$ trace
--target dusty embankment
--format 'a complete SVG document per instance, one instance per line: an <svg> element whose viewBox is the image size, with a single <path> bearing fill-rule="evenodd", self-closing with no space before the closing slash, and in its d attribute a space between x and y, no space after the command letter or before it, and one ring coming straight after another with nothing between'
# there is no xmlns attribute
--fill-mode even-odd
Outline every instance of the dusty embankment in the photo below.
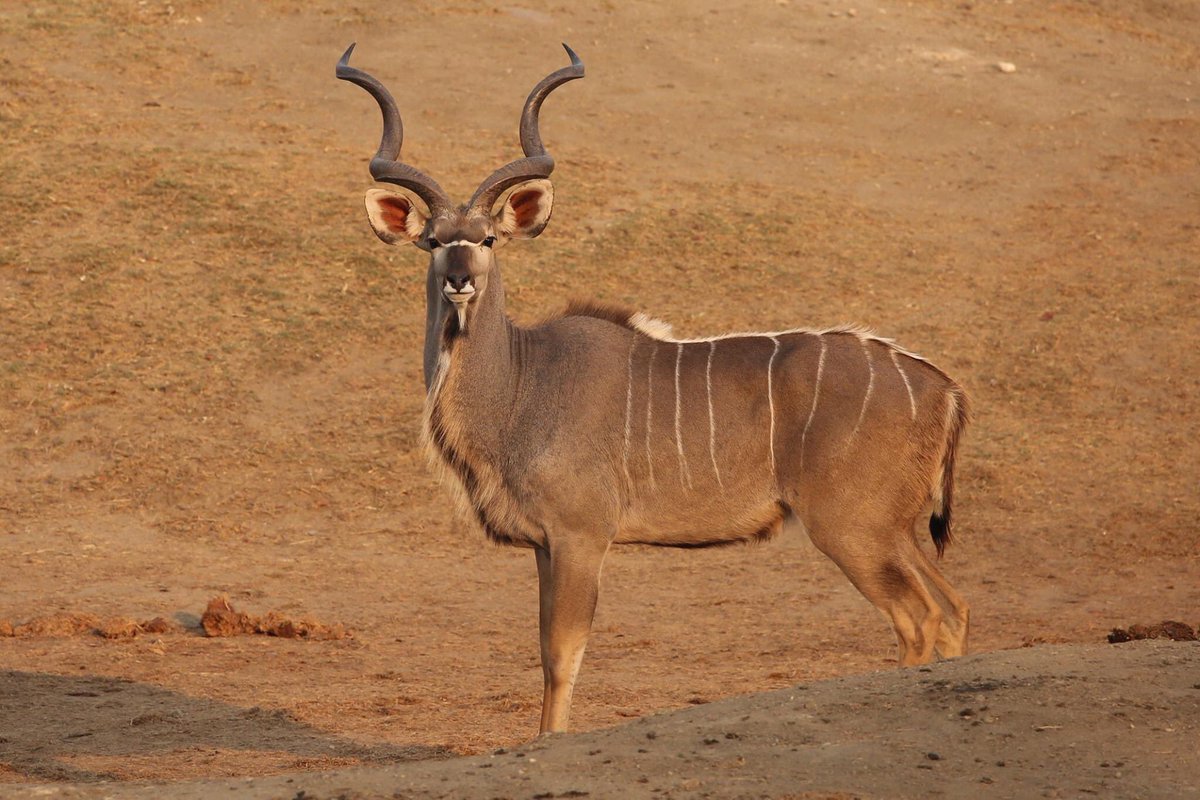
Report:
<svg viewBox="0 0 1200 800"><path fill-rule="evenodd" d="M645 718L617 728L555 738L487 755L327 773L154 785L118 784L7 787L14 799L170 798L188 800L224 796L244 798L551 798L581 797L764 798L829 797L965 797L1012 798L1097 796L1177 799L1200 796L1200 644L1155 640L1118 645L1046 646L979 655L910 670L893 670L811 683Z"/></svg>

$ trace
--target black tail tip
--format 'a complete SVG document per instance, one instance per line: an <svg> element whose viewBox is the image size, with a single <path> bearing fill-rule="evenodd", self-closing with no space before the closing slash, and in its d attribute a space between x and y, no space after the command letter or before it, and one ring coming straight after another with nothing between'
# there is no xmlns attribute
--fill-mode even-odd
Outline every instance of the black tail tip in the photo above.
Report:
<svg viewBox="0 0 1200 800"><path fill-rule="evenodd" d="M945 549L950 540L950 520L948 515L945 516L935 513L930 516L929 525L930 533L937 551L939 559L943 556Z"/></svg>

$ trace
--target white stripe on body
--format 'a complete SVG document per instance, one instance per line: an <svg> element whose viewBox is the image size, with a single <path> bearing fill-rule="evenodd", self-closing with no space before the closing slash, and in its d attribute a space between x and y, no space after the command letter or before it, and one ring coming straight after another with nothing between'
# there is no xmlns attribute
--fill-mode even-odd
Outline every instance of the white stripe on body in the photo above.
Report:
<svg viewBox="0 0 1200 800"><path fill-rule="evenodd" d="M800 469L803 470L804 465L807 436L816 413L819 399L820 389L827 348L827 342L820 334L816 334L819 338L821 346L818 362L814 390L813 403L802 436L802 444L800 458Z"/></svg>
<svg viewBox="0 0 1200 800"><path fill-rule="evenodd" d="M710 351L706 371L706 386L708 394L710 431L710 457L718 484L723 487L715 450L715 413L712 401L711 372L713 355L716 343L725 340L743 338L768 338L774 343L774 349L768 367L768 387L771 416L771 433L770 450L773 476L777 470L774 442L775 423L773 389L773 366L780 347L779 337L800 334L822 337L828 334L852 335L858 338L863 347L868 363L869 377L867 390L855 427L845 445L860 432L875 385L875 368L868 346L872 341L886 348L905 385L909 397L912 419L916 418L915 396L908 376L899 361L899 355L930 365L927 359L900 346L890 339L878 336L866 328L848 325L819 329L799 328L770 332L737 332L708 337L690 338L676 338L670 335L672 326L639 312L631 316L630 323L633 328L657 342L676 345L709 343ZM814 402L802 436L801 468L804 462L807 434L815 416L827 347L826 341L822 338L816 385L814 392ZM681 439L677 430L677 445L680 451L681 468L686 468L686 461L683 457ZM677 429L679 428L678 389L677 384ZM650 452L648 437L646 454L649 460Z"/></svg>
<svg viewBox="0 0 1200 800"><path fill-rule="evenodd" d="M679 463L681 484L690 489L692 485L691 477L683 447L681 424L681 403L680 380L681 362L684 346L681 342L677 347L674 378L675 398L675 434Z"/></svg>
<svg viewBox="0 0 1200 800"><path fill-rule="evenodd" d="M906 388L910 402L912 418L914 421L916 418L916 408L915 401L910 382L905 372L901 367L897 357L897 353L894 349L891 353L891 359L902 379Z"/></svg>
<svg viewBox="0 0 1200 800"><path fill-rule="evenodd" d="M646 434L645 439L645 447L648 471L648 480L652 488L656 488L652 457L651 443L652 421L653 386L653 366L658 346L653 345L648 361L647 376Z"/></svg>
<svg viewBox="0 0 1200 800"><path fill-rule="evenodd" d="M798 328L775 331L734 332L708 337L686 338L675 338L670 335L672 327L667 323L639 312L631 316L629 323L634 329L658 341L675 344L679 343L690 344L719 341L738 338L772 338L795 334L804 334L820 336L827 334L844 334L853 335L862 340L877 342L899 354L920 362L929 363L928 359L904 348L891 339L877 335L868 328L856 325L843 325L817 329L809 328Z"/></svg>
<svg viewBox="0 0 1200 800"><path fill-rule="evenodd" d="M780 348L780 343L777 337L771 336L774 347L768 365L767 379L770 420L769 432L770 436L770 452L771 474L773 479L777 477L775 450L774 444L775 436L775 409L773 397L773 365Z"/></svg>
<svg viewBox="0 0 1200 800"><path fill-rule="evenodd" d="M868 384L858 419L855 426L847 440L847 446L855 438L864 420L868 405L870 399L873 391L875 380L875 373L868 341L864 340L861 343L866 360L869 372Z"/></svg>
<svg viewBox="0 0 1200 800"><path fill-rule="evenodd" d="M627 382L626 403L624 425L624 440L622 456L622 463L623 471L626 482L627 491L631 491L633 484L628 465L631 433L632 401L633 359L638 339L634 335L629 349L627 365Z"/></svg>
<svg viewBox="0 0 1200 800"><path fill-rule="evenodd" d="M709 440L710 456L715 476L719 487L724 488L716 456L715 429L715 415L712 396L712 365L717 341L713 340L709 342L709 352L706 367L706 386L710 433Z"/></svg>

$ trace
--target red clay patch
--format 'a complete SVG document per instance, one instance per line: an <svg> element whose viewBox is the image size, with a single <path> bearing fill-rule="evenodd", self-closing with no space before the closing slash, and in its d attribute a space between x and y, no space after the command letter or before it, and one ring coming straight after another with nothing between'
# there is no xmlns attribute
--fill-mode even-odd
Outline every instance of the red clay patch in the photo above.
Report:
<svg viewBox="0 0 1200 800"><path fill-rule="evenodd" d="M326 625L311 619L292 620L272 610L260 618L234 609L225 596L211 599L201 619L201 625L208 637L225 637L241 635L263 635L280 637L325 640L336 640L350 637L353 633L341 624Z"/></svg>
<svg viewBox="0 0 1200 800"><path fill-rule="evenodd" d="M1110 643L1119 643L1144 639L1169 639L1175 641L1197 641L1196 631L1191 626L1180 622L1167 620L1154 625L1137 624L1131 625L1128 629L1114 628L1107 638Z"/></svg>
<svg viewBox="0 0 1200 800"><path fill-rule="evenodd" d="M82 635L96 635L111 639L130 638L149 633L159 634L177 632L180 627L162 617L139 622L130 618L120 617L104 619L92 614L60 614L34 618L24 623L14 624L5 620L0 620L0 637L51 637L58 638Z"/></svg>
<svg viewBox="0 0 1200 800"><path fill-rule="evenodd" d="M111 639L132 638L144 634L162 634L178 632L181 630L179 626L162 617L156 617L149 620L139 622L128 618L115 618L98 625L94 632L102 637Z"/></svg>

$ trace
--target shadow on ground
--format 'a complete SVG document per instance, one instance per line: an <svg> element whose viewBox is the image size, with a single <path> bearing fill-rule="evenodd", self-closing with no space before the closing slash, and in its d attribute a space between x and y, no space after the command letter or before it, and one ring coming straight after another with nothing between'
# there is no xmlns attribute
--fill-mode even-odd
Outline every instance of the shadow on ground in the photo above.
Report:
<svg viewBox="0 0 1200 800"><path fill-rule="evenodd" d="M238 761L237 752L252 755L275 754L280 768L335 766L362 763L390 763L451 755L444 748L357 743L296 721L283 711L231 705L126 680L94 676L73 677L21 671L4 671L0 673L0 774L7 771L19 780L64 781L98 781L130 776L127 771L117 774L96 765L137 762L139 758L155 759L220 760L233 767Z"/></svg>

